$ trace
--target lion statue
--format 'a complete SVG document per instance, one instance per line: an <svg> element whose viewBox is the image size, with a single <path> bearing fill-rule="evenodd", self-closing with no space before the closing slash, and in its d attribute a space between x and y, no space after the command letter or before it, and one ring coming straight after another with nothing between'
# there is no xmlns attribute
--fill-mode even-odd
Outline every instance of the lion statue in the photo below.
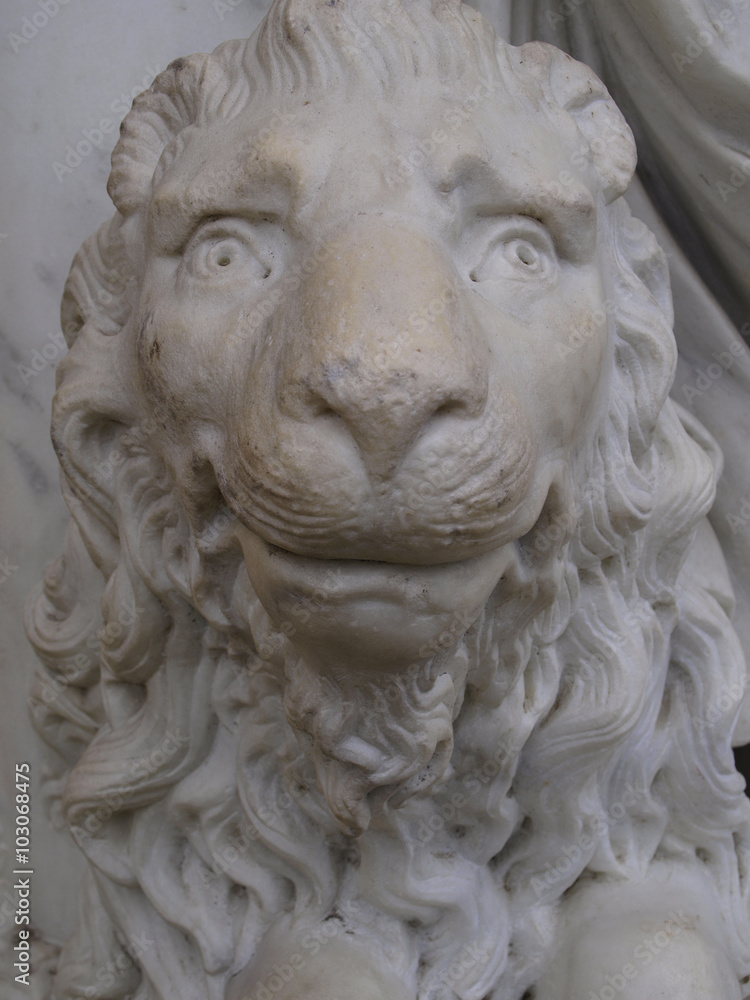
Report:
<svg viewBox="0 0 750 1000"><path fill-rule="evenodd" d="M731 739L746 679L724 559L708 522L722 455L702 426L668 398L676 358L666 260L652 235L623 202L636 162L631 131L593 72L545 43L511 47L459 0L276 0L254 36L175 62L134 102L113 155L109 191L118 212L77 253L62 303L69 352L59 369L52 431L72 520L63 552L29 603L27 629L42 662L32 708L39 733L65 757L62 815L88 861L77 928L60 952L55 1000L563 1000L659 997L740 1000L750 976L750 806L732 759Z"/></svg>

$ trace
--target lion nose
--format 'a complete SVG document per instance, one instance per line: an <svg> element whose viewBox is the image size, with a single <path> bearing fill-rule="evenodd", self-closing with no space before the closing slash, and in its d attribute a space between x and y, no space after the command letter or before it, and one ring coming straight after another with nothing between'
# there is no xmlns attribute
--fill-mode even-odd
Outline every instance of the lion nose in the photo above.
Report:
<svg viewBox="0 0 750 1000"><path fill-rule="evenodd" d="M286 328L286 355L280 395L281 408L299 421L320 421L321 437L325 421L330 432L336 419L355 443L369 472L378 476L390 476L420 439L449 433L452 421L479 417L487 400L489 346L478 337L457 285L455 273L444 251L430 237L373 219L333 245L301 289L292 322Z"/></svg>

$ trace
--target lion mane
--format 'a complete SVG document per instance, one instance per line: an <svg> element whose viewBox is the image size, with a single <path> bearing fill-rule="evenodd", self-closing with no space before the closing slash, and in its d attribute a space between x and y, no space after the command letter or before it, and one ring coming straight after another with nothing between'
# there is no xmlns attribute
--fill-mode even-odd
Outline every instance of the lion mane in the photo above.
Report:
<svg viewBox="0 0 750 1000"><path fill-rule="evenodd" d="M361 787L361 773L345 768L327 787L298 737L311 701L324 697L293 656L289 630L275 630L249 584L234 531L236 518L218 490L211 511L189 510L173 479L160 434L165 415L147 408L134 375L132 314L141 263L130 248L155 178L179 155L185 131L217 118L229 120L258 95L339 87L353 69L381 89L428 71L458 77L468 62L505 86L526 72L521 54L533 50L536 81L553 119L576 112L565 82L576 63L539 43L513 51L477 15L453 2L384 3L376 23L363 3L328 5L277 2L255 36L173 63L132 106L114 153L109 189L118 213L82 246L73 264L61 311L69 353L59 369L52 431L72 520L63 550L28 603L27 630L41 661L33 695L34 724L65 761L62 815L89 863L79 927L61 952L56 997L222 999L228 980L251 961L268 929L285 913L304 925L367 931L421 998L520 998L537 979L553 944L559 900L581 878L642 878L653 860L672 859L706 872L724 918L727 948L739 979L749 974L747 862L750 809L732 759L731 735L745 681L744 657L731 623L732 590L703 576L695 554L712 543L707 521L721 464L718 448L695 420L667 398L676 362L666 262L652 235L614 194L603 214L615 355L605 417L581 469L572 470L568 496L551 496L532 532L516 542L512 607L489 605L458 642L450 633L430 661L359 695L377 705L382 727L403 703L448 734L428 790L408 785L396 803ZM355 839L339 823L369 793L379 820ZM347 716L347 693L329 696L326 718ZM579 125L596 167L596 134ZM460 688L446 717L444 684Z"/></svg>

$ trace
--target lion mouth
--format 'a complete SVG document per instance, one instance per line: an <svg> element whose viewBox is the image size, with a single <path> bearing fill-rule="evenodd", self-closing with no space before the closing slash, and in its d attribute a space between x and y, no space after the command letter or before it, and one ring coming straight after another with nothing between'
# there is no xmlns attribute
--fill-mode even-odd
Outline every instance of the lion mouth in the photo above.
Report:
<svg viewBox="0 0 750 1000"><path fill-rule="evenodd" d="M486 500L485 491L468 500L451 495L424 498L421 507L399 504L399 488L375 497L353 489L330 490L335 496L314 496L315 502L289 504L287 497L274 497L272 503L262 490L265 506L246 500L253 490L237 490L231 479L217 475L220 491L241 525L267 543L268 554L309 560L311 565L347 564L354 566L437 569L483 557L524 536L533 527L542 506L545 482L532 483L524 468L521 478L524 490L513 489L517 482L506 482L495 490L496 499Z"/></svg>
<svg viewBox="0 0 750 1000"><path fill-rule="evenodd" d="M238 534L251 584L275 626L303 652L325 651L327 662L355 663L369 667L391 667L426 659L455 644L478 617L498 583L517 556L513 542L464 560L427 565L386 561L343 559L322 559L294 553L266 541L243 526Z"/></svg>
<svg viewBox="0 0 750 1000"><path fill-rule="evenodd" d="M428 564L387 559L356 559L324 558L297 553L266 541L250 532L240 538L247 556L257 559L259 547L263 549L270 565L280 574L291 576L308 575L317 579L319 595L325 590L331 600L337 603L350 599L352 595L379 597L385 585L384 597L390 600L408 598L411 584L415 582L423 594L426 586L435 591L449 588L459 583L465 588L481 580L486 568L493 575L499 565L506 566L515 546L505 545L476 556ZM254 543L251 538L257 539L259 545ZM443 600L450 599L445 593Z"/></svg>
<svg viewBox="0 0 750 1000"><path fill-rule="evenodd" d="M320 560L347 560L372 564L437 566L480 556L524 535L534 525L544 500L546 483L539 473L535 445L528 434L514 431L492 414L475 427L444 439L428 435L421 437L393 474L381 479L368 473L359 455L340 450L315 426L300 425L277 437L270 446L253 449L245 426L212 462L220 492L240 522L278 549Z"/></svg>

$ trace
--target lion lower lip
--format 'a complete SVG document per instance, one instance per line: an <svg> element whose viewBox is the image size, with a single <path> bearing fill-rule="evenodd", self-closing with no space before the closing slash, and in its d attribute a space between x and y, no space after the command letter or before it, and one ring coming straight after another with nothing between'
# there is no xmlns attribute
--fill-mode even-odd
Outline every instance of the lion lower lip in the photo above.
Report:
<svg viewBox="0 0 750 1000"><path fill-rule="evenodd" d="M265 543L271 556L277 555L295 560L307 562L314 564L318 563L322 566L341 565L341 566L389 567L393 569L414 570L421 568L434 568L454 566L471 561L467 559L426 564L422 563L384 559L347 559L336 557L328 558L300 554L271 543Z"/></svg>
<svg viewBox="0 0 750 1000"><path fill-rule="evenodd" d="M371 601L388 605L410 606L426 613L446 613L458 608L480 608L514 557L515 547L511 543L463 560L433 564L401 563L389 561L320 558L297 554L265 541L247 529L241 529L240 538L250 579L262 600L264 593L277 602L284 595L290 600L313 600L316 605L339 606Z"/></svg>

